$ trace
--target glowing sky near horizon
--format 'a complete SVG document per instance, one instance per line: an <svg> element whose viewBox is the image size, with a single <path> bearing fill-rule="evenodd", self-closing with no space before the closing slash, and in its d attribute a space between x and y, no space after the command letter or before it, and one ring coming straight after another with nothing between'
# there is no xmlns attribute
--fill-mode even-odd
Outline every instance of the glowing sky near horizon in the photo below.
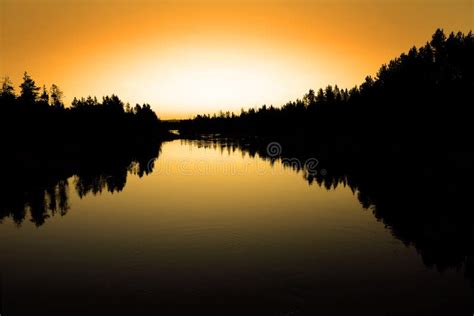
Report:
<svg viewBox="0 0 474 316"><path fill-rule="evenodd" d="M302 96L308 89L333 84L349 88L362 82L366 75L375 73L379 66L415 45L423 45L439 26L448 32L457 31L469 32L473 24L473 1L469 0L414 0L270 1L208 1L186 0L167 1L83 0L0 0L0 76L9 75L17 88L26 69L39 85L57 83L64 91L66 104L76 97L91 95L100 96L114 93L130 104L149 102L161 118L187 118L199 113L212 113L221 110L235 111L264 104L278 106Z"/></svg>

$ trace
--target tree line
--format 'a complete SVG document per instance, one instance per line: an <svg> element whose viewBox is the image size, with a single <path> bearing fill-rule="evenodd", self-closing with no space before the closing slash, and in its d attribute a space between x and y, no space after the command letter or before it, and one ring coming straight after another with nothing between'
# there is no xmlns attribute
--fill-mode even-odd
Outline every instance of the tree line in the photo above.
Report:
<svg viewBox="0 0 474 316"><path fill-rule="evenodd" d="M197 115L194 119L181 121L179 128L182 135L193 136L206 133L215 133L229 135L277 136L326 137L333 135L361 135L360 140L381 137L408 140L414 137L422 138L428 135L432 138L455 134L461 135L469 130L470 121L468 113L472 104L472 92L474 88L474 38L472 32L465 34L460 32L446 35L442 29L437 29L430 41L420 48L413 47L407 52L381 66L375 77L367 76L361 85L346 89L330 85L317 91L311 90L301 98L278 107L264 105L257 109L242 110L239 114L227 112L212 115Z"/></svg>
<svg viewBox="0 0 474 316"><path fill-rule="evenodd" d="M131 106L125 103L116 95L102 97L101 101L94 97L80 98L75 98L69 107L64 106L63 93L59 87L54 84L48 89L44 85L41 89L26 71L20 86L20 94L16 94L14 86L8 77L4 78L0 88L0 119L2 127L1 134L4 141L13 144L20 142L30 143L39 141L43 143L53 140L58 146L65 142L79 144L118 143L122 145L164 138L168 136L168 132L164 128L156 114L151 108L149 104Z"/></svg>

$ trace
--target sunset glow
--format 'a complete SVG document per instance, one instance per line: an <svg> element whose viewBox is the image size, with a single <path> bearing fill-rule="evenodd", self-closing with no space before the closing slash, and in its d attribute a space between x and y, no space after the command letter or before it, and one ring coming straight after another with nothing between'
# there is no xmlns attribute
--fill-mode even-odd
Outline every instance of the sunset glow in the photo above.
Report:
<svg viewBox="0 0 474 316"><path fill-rule="evenodd" d="M473 27L473 12L472 1L407 1L260 1L117 1L0 0L1 27L0 76L11 76L17 90L24 70L28 71L39 85L56 83L64 90L66 105L75 97L91 95L101 96L114 93L130 104L149 102L161 118L186 118L202 112L233 111L265 104L279 106L288 101L299 97L310 88L316 89L327 84L350 87L363 81L366 75L375 74L379 66L414 45L422 45L438 26L448 32L460 30L467 32Z"/></svg>

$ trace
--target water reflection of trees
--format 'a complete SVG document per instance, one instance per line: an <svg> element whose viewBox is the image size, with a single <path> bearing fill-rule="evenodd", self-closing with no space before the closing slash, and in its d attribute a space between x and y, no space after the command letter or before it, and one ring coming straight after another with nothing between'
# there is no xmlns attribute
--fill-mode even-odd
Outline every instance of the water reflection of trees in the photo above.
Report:
<svg viewBox="0 0 474 316"><path fill-rule="evenodd" d="M441 153L432 148L398 148L359 144L356 150L347 150L352 144L339 144L315 146L313 141L310 145L300 142L282 143L282 157L270 157L267 152L268 140L256 138L230 139L209 138L191 141L199 146L218 149L223 153L234 151L238 148L252 157L257 156L272 162L284 162L289 157L304 161L311 157L317 158L319 163L317 172L306 172L303 164L285 164L299 172L310 185L315 184L328 190L334 189L341 185L349 187L356 194L361 205L368 210L391 231L394 236L408 246L413 246L420 255L425 265L436 269L441 272L447 269L464 269L467 278L474 283L473 271L474 267L474 213L468 208L471 188L472 170L466 158L466 153L459 154L447 152Z"/></svg>
<svg viewBox="0 0 474 316"><path fill-rule="evenodd" d="M36 168L24 167L30 165L35 165L35 161L28 161L22 160L20 164L14 161L5 162L9 167L4 173L4 186L2 190L2 202L0 206L0 221L6 218L11 218L17 225L21 225L29 215L33 223L37 226L43 225L47 219L58 214L63 216L70 210L69 195L69 190L74 189L81 198L91 194L95 195L104 192L119 192L123 190L126 184L128 174L135 174L141 177L150 173L153 166L147 163L152 159L158 157L161 146L160 142L141 146L125 146L116 150L100 149L96 147L93 152L84 153L81 159L70 159L66 158L54 160L54 170L46 167Z"/></svg>

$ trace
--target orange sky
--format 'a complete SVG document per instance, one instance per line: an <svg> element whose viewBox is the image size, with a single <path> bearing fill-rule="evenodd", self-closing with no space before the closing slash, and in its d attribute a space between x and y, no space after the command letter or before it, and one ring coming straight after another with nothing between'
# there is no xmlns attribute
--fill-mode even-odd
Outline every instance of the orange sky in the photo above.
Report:
<svg viewBox="0 0 474 316"><path fill-rule="evenodd" d="M275 0L245 1L209 1L187 0L163 1L141 0L136 1L114 0L0 0L0 76L9 75L17 87L20 82L23 71L27 70L39 84L57 83L64 91L66 104L75 96L116 94L131 104L147 102L151 104L161 118L186 118L198 113L225 110L235 111L264 104L279 106L304 94L308 89L333 84L348 88L363 81L366 74L374 74L380 65L412 46L424 44L438 26L448 31L468 31L473 29L473 0L403 0L279 1Z"/></svg>

